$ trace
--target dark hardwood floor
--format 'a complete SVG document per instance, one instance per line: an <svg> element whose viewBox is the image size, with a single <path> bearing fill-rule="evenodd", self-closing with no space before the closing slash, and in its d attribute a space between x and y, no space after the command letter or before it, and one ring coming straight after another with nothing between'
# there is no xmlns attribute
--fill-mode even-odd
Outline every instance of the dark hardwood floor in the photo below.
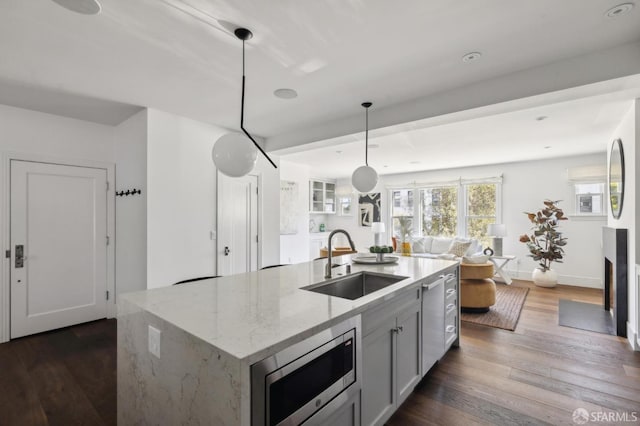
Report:
<svg viewBox="0 0 640 426"><path fill-rule="evenodd" d="M574 424L571 413L579 407L591 411L637 412L640 417L640 353L633 353L624 339L596 333L557 326L557 309L559 297L598 304L601 299L601 291L565 286L549 289L538 288L525 281L515 281L514 286L529 286L530 290L516 332L463 323L461 347L450 351L432 370L390 420L387 425L553 424ZM19 339L0 345L0 425L116 425L116 320L103 320Z"/></svg>
<svg viewBox="0 0 640 426"><path fill-rule="evenodd" d="M0 346L0 425L14 426L43 425L116 425L116 319L98 321L13 340Z"/></svg>
<svg viewBox="0 0 640 426"><path fill-rule="evenodd" d="M639 420L626 424L640 424L640 353L632 351L626 340L618 337L558 326L558 299L566 299L599 304L602 299L602 290L562 286L551 289L540 288L527 281L514 281L513 285L530 288L517 328L514 332L462 322L460 348L452 350L434 367L390 420L388 426L494 424L501 425L532 424L575 425L572 416L575 409L583 408L589 412L617 412L631 420L633 411ZM620 417L617 422L610 422L605 424L621 424Z"/></svg>

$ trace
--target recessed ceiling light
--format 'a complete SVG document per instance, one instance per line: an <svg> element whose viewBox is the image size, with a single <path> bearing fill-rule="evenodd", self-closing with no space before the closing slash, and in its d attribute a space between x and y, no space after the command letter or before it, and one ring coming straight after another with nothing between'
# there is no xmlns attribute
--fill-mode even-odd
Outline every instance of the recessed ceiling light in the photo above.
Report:
<svg viewBox="0 0 640 426"><path fill-rule="evenodd" d="M471 52L466 54L462 57L462 61L466 63L467 62L472 62L478 60L482 55L482 53L480 52Z"/></svg>
<svg viewBox="0 0 640 426"><path fill-rule="evenodd" d="M377 144L369 144L369 149L378 149L380 146Z"/></svg>
<svg viewBox="0 0 640 426"><path fill-rule="evenodd" d="M544 146L544 149L549 149L552 147L550 146Z"/></svg>
<svg viewBox="0 0 640 426"><path fill-rule="evenodd" d="M52 0L52 1L65 8L71 11L82 14L87 15L95 15L101 12L101 6L98 0Z"/></svg>
<svg viewBox="0 0 640 426"><path fill-rule="evenodd" d="M542 121L547 119L549 117L545 116L540 116L536 117L537 122L538 121Z"/></svg>
<svg viewBox="0 0 640 426"><path fill-rule="evenodd" d="M340 150L335 151L337 154L341 154L343 152Z"/></svg>
<svg viewBox="0 0 640 426"><path fill-rule="evenodd" d="M418 164L421 162L419 161L411 161L410 164Z"/></svg>
<svg viewBox="0 0 640 426"><path fill-rule="evenodd" d="M605 12L605 16L608 18L615 18L625 14L629 12L633 9L634 5L634 3L625 3L616 6L610 9Z"/></svg>
<svg viewBox="0 0 640 426"><path fill-rule="evenodd" d="M388 165L383 165L384 168L388 168Z"/></svg>
<svg viewBox="0 0 640 426"><path fill-rule="evenodd" d="M296 91L292 89L288 88L282 88L274 91L274 95L279 98L284 99L293 99L297 97L298 95Z"/></svg>

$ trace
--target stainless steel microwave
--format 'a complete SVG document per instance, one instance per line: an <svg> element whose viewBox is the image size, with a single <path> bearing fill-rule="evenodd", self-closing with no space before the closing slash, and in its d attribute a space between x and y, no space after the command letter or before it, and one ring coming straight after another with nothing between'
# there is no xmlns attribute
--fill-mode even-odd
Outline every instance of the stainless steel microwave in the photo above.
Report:
<svg viewBox="0 0 640 426"><path fill-rule="evenodd" d="M358 363L361 358L360 337L360 316L350 319L291 346L251 366L252 425L298 425L313 419L317 424L320 416L328 416L352 395L360 390Z"/></svg>

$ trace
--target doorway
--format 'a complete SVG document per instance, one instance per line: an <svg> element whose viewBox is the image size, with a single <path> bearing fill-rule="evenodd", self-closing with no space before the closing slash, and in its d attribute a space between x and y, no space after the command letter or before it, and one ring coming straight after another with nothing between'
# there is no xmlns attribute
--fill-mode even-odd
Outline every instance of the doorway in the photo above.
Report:
<svg viewBox="0 0 640 426"><path fill-rule="evenodd" d="M10 266L9 271L10 295L10 339L107 317L108 282L109 256L108 241L109 203L107 197L108 187L107 180L108 172L107 168L90 167L11 159L9 163L10 184L9 197Z"/></svg>
<svg viewBox="0 0 640 426"><path fill-rule="evenodd" d="M258 176L250 175L239 178L230 178L218 173L217 185L218 189L217 254L217 273L224 276L257 270L259 261L259 239Z"/></svg>

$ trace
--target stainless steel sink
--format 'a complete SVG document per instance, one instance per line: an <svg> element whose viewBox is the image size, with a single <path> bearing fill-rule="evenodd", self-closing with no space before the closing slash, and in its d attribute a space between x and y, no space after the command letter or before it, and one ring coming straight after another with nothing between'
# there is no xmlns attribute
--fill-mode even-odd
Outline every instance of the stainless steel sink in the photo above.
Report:
<svg viewBox="0 0 640 426"><path fill-rule="evenodd" d="M328 295L347 299L354 300L382 289L409 277L369 272L361 272L356 274L341 277L304 287L302 289Z"/></svg>

